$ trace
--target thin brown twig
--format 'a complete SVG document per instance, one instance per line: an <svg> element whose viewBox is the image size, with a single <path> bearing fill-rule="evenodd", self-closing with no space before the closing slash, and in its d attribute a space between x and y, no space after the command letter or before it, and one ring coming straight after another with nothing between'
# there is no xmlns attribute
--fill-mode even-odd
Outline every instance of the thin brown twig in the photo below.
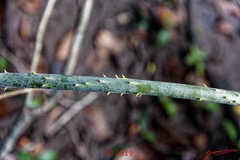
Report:
<svg viewBox="0 0 240 160"><path fill-rule="evenodd" d="M0 54L12 64L18 72L27 72L28 70L24 63L17 57L7 49L1 40L0 41Z"/></svg>
<svg viewBox="0 0 240 160"><path fill-rule="evenodd" d="M39 61L43 46L43 41L47 26L48 23L54 7L57 0L51 0L49 1L48 2L46 8L43 14L43 16L39 24L39 25L36 38L36 44L35 49L33 54L33 58L31 66L31 71L36 71L39 63Z"/></svg>
<svg viewBox="0 0 240 160"><path fill-rule="evenodd" d="M58 98L62 97L62 96L61 92L56 92L53 97L49 100L41 107L33 112L29 112L28 110L24 110L19 118L19 121L16 122L8 137L5 138L3 143L0 149L0 159L2 159L8 154L12 151L16 143L16 142L19 138L29 127L34 120L38 117L52 109L55 105ZM84 10L82 16L82 21L80 21L78 29L76 33L77 34L82 34L78 36L74 36L76 37L73 43L73 46L71 50L71 57L69 61L68 62L69 64L73 63L74 64L66 68L65 75L66 73L71 74L74 72L74 68L76 67L78 54L80 48L81 48L83 37L84 39L84 32L86 29L87 24L89 20L93 4L93 0L86 0L85 3ZM39 57L33 62L37 64L35 61L39 61ZM32 70L35 67L31 67ZM39 47L42 48L42 46ZM51 0L54 1L56 0Z"/></svg>
<svg viewBox="0 0 240 160"><path fill-rule="evenodd" d="M78 25L74 39L74 42L71 49L71 54L69 60L68 58L67 66L65 72L65 74L73 74L73 72L77 63L78 59L78 53L81 49L83 41L87 27L90 18L93 5L93 0L86 0L85 3L84 9L83 11L83 15L80 24L82 25Z"/></svg>
<svg viewBox="0 0 240 160"><path fill-rule="evenodd" d="M84 34L85 29L86 31L87 24L85 24L89 22L89 20L91 13L93 5L93 0L86 0L83 8L84 8L82 15L82 21L79 20L78 27L78 28L75 34L74 39L70 53L70 58L68 61L68 63L72 65L68 66L67 66L64 73L67 74L73 74L74 72L74 70L77 64L76 62L77 56L78 58L79 51L82 45ZM55 106L45 105L47 106L45 110L45 107L41 107L42 109L43 110L48 111ZM58 96L54 96L59 98L62 97L61 92L57 92ZM50 102L54 100L56 98L51 98ZM42 111L38 110L38 114Z"/></svg>
<svg viewBox="0 0 240 160"><path fill-rule="evenodd" d="M54 7L56 3L57 0L50 0L48 2L39 25L36 37L36 43L33 55L33 59L31 65L30 71L32 72L37 71L37 66L38 68L39 61L43 46L43 43L44 37L48 23ZM28 95L27 93L27 97L24 105L28 107L33 97L33 93L29 93Z"/></svg>
<svg viewBox="0 0 240 160"><path fill-rule="evenodd" d="M41 89L18 89L20 90L15 90L11 91L1 94L0 95L0 100L3 99L8 98L19 95L29 93L29 92L44 91Z"/></svg>
<svg viewBox="0 0 240 160"><path fill-rule="evenodd" d="M24 109L20 117L19 116L19 121L16 122L12 130L8 136L9 137L6 137L4 142L0 149L0 159L2 159L10 152L11 152L14 147L17 140L27 129L30 125L34 119L31 113L29 112L24 108ZM57 0L50 0L48 2L39 25L39 27L37 33L36 44L33 56L33 60L31 66L31 71L36 71L37 67L39 63L40 56L42 49L43 44L43 40L48 22L50 18L50 16ZM25 103L27 107L27 105L31 100L33 96L33 94L29 93L27 96Z"/></svg>
<svg viewBox="0 0 240 160"><path fill-rule="evenodd" d="M98 96L98 94L94 93L89 93L89 94L79 101L77 102L66 112L54 123L49 127L48 132L50 135L54 135L56 133L65 125L75 116L82 110L87 106L93 102Z"/></svg>

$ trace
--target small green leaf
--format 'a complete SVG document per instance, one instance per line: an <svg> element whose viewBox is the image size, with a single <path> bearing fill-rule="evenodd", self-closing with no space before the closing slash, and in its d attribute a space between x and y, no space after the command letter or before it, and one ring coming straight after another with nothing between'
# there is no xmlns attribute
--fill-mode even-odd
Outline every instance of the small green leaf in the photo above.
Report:
<svg viewBox="0 0 240 160"><path fill-rule="evenodd" d="M199 102L199 103L201 106L202 107L210 112L215 112L219 111L220 107L219 104L212 102Z"/></svg>
<svg viewBox="0 0 240 160"><path fill-rule="evenodd" d="M47 151L46 151L41 154L40 154L38 159L41 160L57 160L57 153L54 151L49 151L51 150Z"/></svg>
<svg viewBox="0 0 240 160"><path fill-rule="evenodd" d="M39 98L36 98L32 99L32 100L28 106L31 108L38 108L41 104L41 99Z"/></svg>
<svg viewBox="0 0 240 160"><path fill-rule="evenodd" d="M24 151L20 151L17 155L18 159L21 160L34 160L34 157L28 152Z"/></svg>
<svg viewBox="0 0 240 160"><path fill-rule="evenodd" d="M160 47L162 47L169 43L171 38L171 35L169 30L161 30L157 33L156 40L156 44Z"/></svg>
<svg viewBox="0 0 240 160"><path fill-rule="evenodd" d="M145 140L151 143L155 143L157 141L157 137L156 137L155 133L149 130L145 130L141 132L142 135L144 140Z"/></svg>
<svg viewBox="0 0 240 160"><path fill-rule="evenodd" d="M226 118L223 122L223 126L229 138L232 142L236 142L238 134L237 128L233 122L227 119Z"/></svg>
<svg viewBox="0 0 240 160"><path fill-rule="evenodd" d="M148 129L148 125L150 120L150 116L149 112L144 112L142 116L140 118L140 122L139 122L141 129L141 131L140 132L143 137L143 139L151 143L157 142L156 141L157 139L155 134L151 131Z"/></svg>
<svg viewBox="0 0 240 160"><path fill-rule="evenodd" d="M142 130L147 130L149 121L150 121L150 114L148 112L144 112L142 116L141 115L139 122L140 120L139 124L140 122L140 126Z"/></svg>
<svg viewBox="0 0 240 160"><path fill-rule="evenodd" d="M147 20L145 19L144 19L140 21L138 25L139 29L145 31L147 31L149 28L149 24Z"/></svg>
<svg viewBox="0 0 240 160"><path fill-rule="evenodd" d="M2 57L0 57L0 70L2 70L7 69L8 63L6 59Z"/></svg>
<svg viewBox="0 0 240 160"><path fill-rule="evenodd" d="M153 75L156 71L157 67L156 63L150 62L147 64L146 71L147 73L151 75Z"/></svg>
<svg viewBox="0 0 240 160"><path fill-rule="evenodd" d="M196 71L201 74L203 74L205 70L205 64L204 62L206 58L206 54L196 45L195 44L190 46L189 52L186 57L185 60L186 65L190 66L194 66Z"/></svg>
<svg viewBox="0 0 240 160"><path fill-rule="evenodd" d="M158 97L159 101L162 103L165 110L169 117L172 118L176 117L178 113L178 108L176 104L172 99L163 97Z"/></svg>

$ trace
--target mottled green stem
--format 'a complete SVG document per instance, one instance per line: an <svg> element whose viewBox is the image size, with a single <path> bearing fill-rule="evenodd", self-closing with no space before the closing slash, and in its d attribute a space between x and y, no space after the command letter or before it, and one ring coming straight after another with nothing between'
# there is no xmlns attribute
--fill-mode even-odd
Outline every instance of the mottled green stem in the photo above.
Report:
<svg viewBox="0 0 240 160"><path fill-rule="evenodd" d="M194 100L215 102L225 104L236 105L240 105L240 93L232 91L199 86L181 84L164 82L143 80L131 79L123 77L121 78L116 77L116 78L99 77L81 76L53 74L19 73L0 73L0 88L36 88L49 89L66 90L70 90L101 92L113 93L126 94L136 94L139 98L141 95L160 96L169 97Z"/></svg>

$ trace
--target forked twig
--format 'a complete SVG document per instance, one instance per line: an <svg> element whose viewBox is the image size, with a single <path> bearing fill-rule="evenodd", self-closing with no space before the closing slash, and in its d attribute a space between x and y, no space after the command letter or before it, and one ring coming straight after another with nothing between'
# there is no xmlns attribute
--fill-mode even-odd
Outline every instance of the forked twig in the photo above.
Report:
<svg viewBox="0 0 240 160"><path fill-rule="evenodd" d="M38 117L52 109L55 104L57 99L62 96L60 92L56 92L53 97L44 104L41 108L37 109L32 112L27 111L29 110L24 110L24 111L19 118L19 121L16 122L8 137L5 138L3 143L1 147L0 148L0 159L4 158L4 157L12 151L16 143L16 142L19 138L27 129L30 126L34 119ZM69 61L68 60L68 64L73 64L68 67L67 66L65 73L68 74L72 74L77 63L76 58L77 60L77 55L81 47L84 36L84 31L86 30L87 24L89 20L91 11L93 6L93 0L85 0L84 10L82 14L82 21L79 21L79 23L74 42L71 51L71 57ZM36 52L39 52L39 56L36 56L35 60L33 62L34 65L31 68L32 71L37 69L35 69L39 60L40 53L42 48L41 43L40 45L37 49L36 47ZM55 2L50 2L53 1L57 1L55 0L51 0L51 1L48 2L53 4ZM40 41L44 40L43 39L43 35L42 38L40 35ZM81 35L76 35L79 34Z"/></svg>
<svg viewBox="0 0 240 160"><path fill-rule="evenodd" d="M59 119L50 126L47 132L49 133L47 134L54 135L56 133L65 125L75 116L82 110L87 106L93 102L98 96L98 94L94 93L89 93L89 94L69 108L69 110L64 113L63 114Z"/></svg>
<svg viewBox="0 0 240 160"><path fill-rule="evenodd" d="M30 67L31 72L37 71L37 69L39 62L40 56L42 51L43 45L44 36L46 31L47 25L49 21L51 15L54 7L57 0L52 0L48 1L47 5L43 14L43 16L39 24L39 25L36 37L36 43L33 55L33 59L31 65L31 69ZM33 97L33 93L29 93L28 95L27 93L27 99L26 97L25 105L28 107Z"/></svg>

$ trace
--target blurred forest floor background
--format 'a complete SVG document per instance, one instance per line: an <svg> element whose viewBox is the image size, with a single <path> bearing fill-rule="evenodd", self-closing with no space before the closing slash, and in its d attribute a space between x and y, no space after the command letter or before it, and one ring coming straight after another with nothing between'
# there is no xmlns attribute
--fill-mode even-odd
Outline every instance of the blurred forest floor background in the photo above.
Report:
<svg viewBox="0 0 240 160"><path fill-rule="evenodd" d="M240 44L240 1L235 0L94 0L89 21L83 40L74 74L78 75L101 76L113 77L123 75L130 78L165 81L228 89L240 91ZM213 103L199 102L158 97L126 95L109 94L99 93L85 104L82 100L89 94L70 91L61 91L62 96L55 101L54 108L33 120L29 126L22 129L23 134L18 138L12 152L6 157L13 160L17 159L24 160L40 159L46 156L48 160L61 159L97 160L101 159L128 160L180 159L184 160L203 159L207 151L223 150L227 148L240 149L239 129L240 125L240 106L226 106ZM17 72L31 72L31 66L38 26L48 1L44 0L0 0L0 71ZM44 37L43 46L36 72L63 74L69 58L72 44L77 33L76 29L84 6L85 0L57 0L48 23ZM25 105L25 94L0 99L0 145L6 144L6 139L21 118L18 118ZM35 92L29 104L30 110L41 108L54 94L48 91ZM233 159L240 156L240 152L235 152L222 155L210 155L208 159ZM124 150L124 155L116 156L116 150ZM61 121L67 114L69 120L66 124ZM1 94L12 92L0 90Z"/></svg>

